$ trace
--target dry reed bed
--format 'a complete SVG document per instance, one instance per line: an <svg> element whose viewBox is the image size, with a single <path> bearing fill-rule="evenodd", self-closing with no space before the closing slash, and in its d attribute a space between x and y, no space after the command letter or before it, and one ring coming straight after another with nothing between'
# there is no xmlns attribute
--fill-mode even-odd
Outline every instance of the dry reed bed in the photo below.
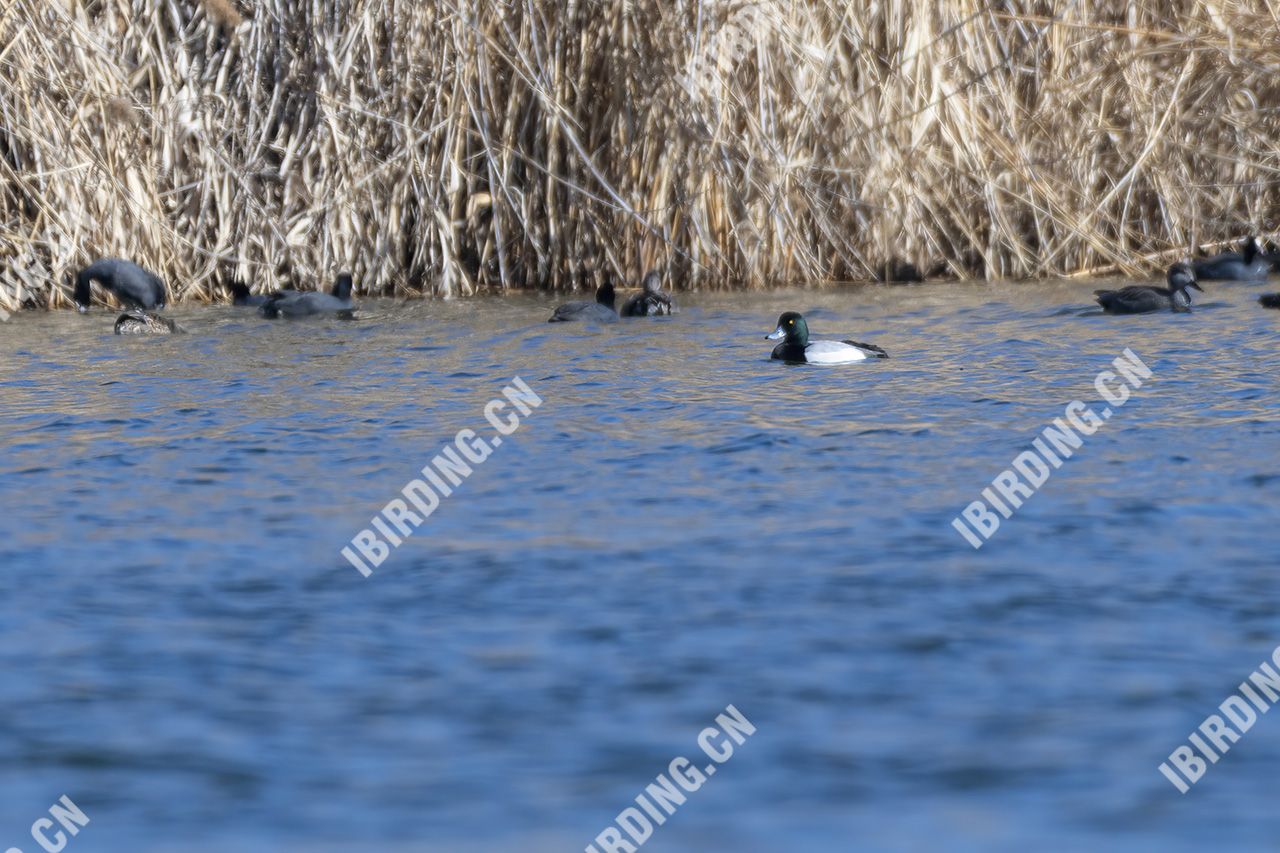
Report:
<svg viewBox="0 0 1280 853"><path fill-rule="evenodd" d="M717 287L871 277L877 265L895 256L959 275L1037 277L1108 268L1136 274L1190 247L1275 228L1280 172L1280 4L1273 2L974 2L658 0L8 0L0 18L0 305L33 304L67 305L70 272L96 255L127 255L164 274L180 298L218 298L218 282L235 275L259 287L326 282L338 268L352 268L366 293L461 295L494 288L582 286L606 276L633 282L645 266L661 266L677 284Z"/></svg>

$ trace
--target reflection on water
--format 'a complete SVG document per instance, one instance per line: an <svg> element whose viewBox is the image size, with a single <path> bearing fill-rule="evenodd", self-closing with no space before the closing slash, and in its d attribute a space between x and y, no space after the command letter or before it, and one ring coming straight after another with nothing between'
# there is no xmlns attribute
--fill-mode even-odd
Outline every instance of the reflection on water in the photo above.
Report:
<svg viewBox="0 0 1280 853"><path fill-rule="evenodd" d="M653 850L1022 850L1050 838L1058 850L1273 845L1280 721L1265 718L1184 798L1155 769L1280 641L1278 414L1273 366L1279 316L1256 307L1256 287L1213 284L1208 305L1189 316L1106 317L1086 310L1092 283L687 295L681 316L599 328L545 324L552 302L532 297L460 303L365 303L360 321L274 324L226 307L170 310L192 334L164 339L117 339L107 312L22 315L0 327L4 504L0 520L0 701L0 846L30 846L29 824L65 793L92 818L73 850L368 850L580 850L731 702L759 731L648 843ZM483 406L517 374L546 402L368 581L338 552L461 428L483 425ZM1129 346L1155 375L979 552L949 522L1072 399L1097 402L1093 376ZM890 360L830 369L771 364L765 335L783 309L802 310L816 336L852 336L887 348Z"/></svg>

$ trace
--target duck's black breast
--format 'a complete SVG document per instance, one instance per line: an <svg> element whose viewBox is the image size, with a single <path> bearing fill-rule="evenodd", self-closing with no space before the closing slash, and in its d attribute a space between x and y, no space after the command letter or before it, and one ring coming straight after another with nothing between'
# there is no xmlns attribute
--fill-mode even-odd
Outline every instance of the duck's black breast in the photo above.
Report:
<svg viewBox="0 0 1280 853"><path fill-rule="evenodd" d="M775 346L772 353L771 358L777 360L781 360L794 363L806 363L805 346L801 344L785 341Z"/></svg>

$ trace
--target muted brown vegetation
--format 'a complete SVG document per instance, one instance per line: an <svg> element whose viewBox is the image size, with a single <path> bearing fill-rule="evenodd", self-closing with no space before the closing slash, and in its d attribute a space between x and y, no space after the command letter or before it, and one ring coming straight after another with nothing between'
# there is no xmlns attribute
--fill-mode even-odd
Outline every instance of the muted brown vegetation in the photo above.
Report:
<svg viewBox="0 0 1280 853"><path fill-rule="evenodd" d="M1105 268L1137 273L1199 245L1277 228L1280 175L1280 3L1260 0L944 3L690 0L6 0L0 16L0 304L14 305L16 284L37 304L66 304L70 272L98 254L129 256L164 274L180 299L218 297L218 282L235 275L261 287L326 283L340 267L354 271L365 292L467 294L493 288L582 286L604 276L634 282L646 267L661 267L676 286L758 286L791 281L867 279L894 257L959 276L1039 276Z"/></svg>

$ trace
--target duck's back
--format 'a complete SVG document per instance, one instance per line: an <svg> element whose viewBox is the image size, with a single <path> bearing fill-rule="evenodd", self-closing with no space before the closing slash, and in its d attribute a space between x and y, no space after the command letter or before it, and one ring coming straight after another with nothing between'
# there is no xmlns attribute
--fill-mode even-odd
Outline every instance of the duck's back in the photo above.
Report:
<svg viewBox="0 0 1280 853"><path fill-rule="evenodd" d="M805 352L805 345L784 341L775 346L771 354L771 359L797 363L802 363L806 361Z"/></svg>
<svg viewBox="0 0 1280 853"><path fill-rule="evenodd" d="M352 301L341 299L331 294L312 292L305 293L282 291L269 299L261 308L263 314L271 319L278 316L297 317L328 313L338 313L352 311Z"/></svg>
<svg viewBox="0 0 1280 853"><path fill-rule="evenodd" d="M617 321L618 317L617 313L608 307L597 302L575 301L558 306L548 322L565 322L584 321L603 322L608 323Z"/></svg>
<svg viewBox="0 0 1280 853"><path fill-rule="evenodd" d="M1171 305L1170 298L1167 292L1158 288L1147 286L1131 286L1116 290L1103 290L1095 291L1097 301L1108 313L1146 313L1169 309Z"/></svg>
<svg viewBox="0 0 1280 853"><path fill-rule="evenodd" d="M133 310L121 314L117 319L114 329L116 335L132 335L155 334L166 335L183 331L177 324L169 320L141 310Z"/></svg>
<svg viewBox="0 0 1280 853"><path fill-rule="evenodd" d="M1238 253L1218 255L1214 258L1193 262L1193 268L1198 279L1209 280L1258 281L1266 279L1270 271L1270 264L1263 260L1255 260L1251 263L1246 263Z"/></svg>
<svg viewBox="0 0 1280 853"><path fill-rule="evenodd" d="M121 302L144 309L152 309L165 306L167 301L164 282L157 276L132 261L119 258L102 258L81 271L80 275L96 279L114 293Z"/></svg>

